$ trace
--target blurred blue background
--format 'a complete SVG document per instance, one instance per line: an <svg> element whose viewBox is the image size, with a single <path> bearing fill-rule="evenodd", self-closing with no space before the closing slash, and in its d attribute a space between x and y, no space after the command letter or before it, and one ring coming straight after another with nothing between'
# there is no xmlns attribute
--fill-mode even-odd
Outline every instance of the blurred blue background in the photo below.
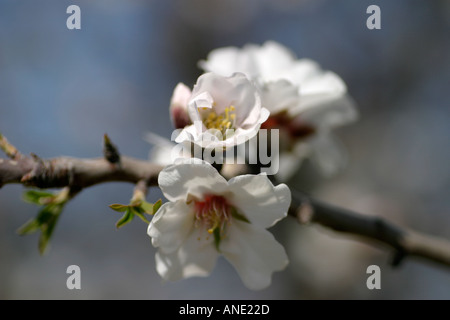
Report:
<svg viewBox="0 0 450 320"><path fill-rule="evenodd" d="M149 130L169 138L172 131L168 110L172 90L179 81L192 85L200 74L196 62L218 47L275 40L292 49L300 57L311 58L343 78L360 111L361 120L336 132L349 153L350 165L335 177L325 179L307 162L294 180L297 187L325 201L367 214L382 216L400 225L450 239L450 110L449 106L450 52L449 42L450 2L443 0L430 1L410 0L384 1L344 0L183 0L161 1L127 0L63 1L3 0L0 5L0 131L24 153L33 152L44 158L57 156L96 157L101 155L102 135L107 132L123 154L146 159L150 148L142 137ZM274 274L272 286L256 293L245 288L235 272L224 259L220 259L212 275L207 278L196 278L174 283L164 283L155 271L154 250L146 233L146 225L138 219L118 231L114 225L119 215L106 206L112 203L127 203L131 197L132 185L111 183L86 189L69 204L59 222L48 255L40 256L37 249L37 235L19 237L16 229L37 213L37 208L20 201L24 187L9 184L0 190L0 299L450 299L450 270L414 260L406 260L400 268L391 269L388 252L314 226L304 227L287 218L271 230L286 247L291 260L287 270ZM373 263L382 269L382 289L370 291L366 286L366 267ZM73 263L81 267L81 290L68 290L66 268ZM71 3L81 7L81 30L68 30L66 9ZM368 30L366 9L372 3L381 7L381 30ZM150 191L149 201L160 199L161 193L155 188Z"/></svg>

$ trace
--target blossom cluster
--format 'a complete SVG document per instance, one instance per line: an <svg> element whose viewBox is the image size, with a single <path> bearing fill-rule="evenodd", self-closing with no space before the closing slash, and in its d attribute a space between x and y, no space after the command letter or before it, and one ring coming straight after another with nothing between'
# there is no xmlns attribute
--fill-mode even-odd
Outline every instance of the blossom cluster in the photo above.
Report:
<svg viewBox="0 0 450 320"><path fill-rule="evenodd" d="M314 61L307 59L297 59L293 53L279 43L270 41L261 45L247 45L242 48L228 47L213 50L199 65L204 72L198 79L192 90L182 82L176 86L170 104L170 115L175 128L174 143L179 146L210 148L218 153L256 139L261 129L278 130L280 136L276 161L280 161L280 171L274 176L277 181L285 181L293 175L305 157L311 156L325 174L331 174L341 167L345 158L332 137L332 129L355 120L357 112L342 79L333 72L324 70ZM227 181L214 163L193 157L189 153L178 159L171 159L167 152L172 143L156 143L152 159L166 165L158 177L159 187L168 201L159 208L148 227L148 234L152 239L153 246L159 249L156 254L156 269L163 279L173 281L194 276L206 276L211 273L219 255L223 255L234 267L245 285L251 289L261 289L270 285L273 272L283 270L288 264L288 257L283 247L267 229L286 216L291 202L291 191L285 183L274 185L267 174L246 174L234 176ZM151 135L151 140L155 142L155 135Z"/></svg>

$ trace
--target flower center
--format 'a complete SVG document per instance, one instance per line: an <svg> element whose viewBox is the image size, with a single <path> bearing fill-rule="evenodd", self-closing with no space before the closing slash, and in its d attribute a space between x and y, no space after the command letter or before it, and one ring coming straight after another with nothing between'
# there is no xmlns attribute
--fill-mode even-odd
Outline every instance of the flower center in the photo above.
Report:
<svg viewBox="0 0 450 320"><path fill-rule="evenodd" d="M203 122L207 129L216 129L220 131L224 135L227 129L235 129L235 118L236 120L235 108L232 104L228 107L224 109L226 110L221 114L217 114L212 108L203 118ZM208 108L201 108L204 110L208 110Z"/></svg>
<svg viewBox="0 0 450 320"><path fill-rule="evenodd" d="M199 226L201 224L206 227L209 234L219 232L219 234L223 234L225 227L231 216L232 212L232 207L228 204L226 200L223 196L213 195L205 195L204 200L202 201L195 201L195 226Z"/></svg>
<svg viewBox="0 0 450 320"><path fill-rule="evenodd" d="M290 118L287 114L283 113L277 113L279 114L272 115L261 125L261 129L278 129L283 130L290 141L294 142L305 139L316 133L316 128L312 125L304 121L299 120L294 118Z"/></svg>

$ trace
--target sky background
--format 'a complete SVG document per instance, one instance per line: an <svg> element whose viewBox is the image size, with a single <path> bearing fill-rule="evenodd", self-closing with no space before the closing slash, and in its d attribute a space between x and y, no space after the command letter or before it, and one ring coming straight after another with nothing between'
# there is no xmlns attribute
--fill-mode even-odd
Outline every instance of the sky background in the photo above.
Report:
<svg viewBox="0 0 450 320"><path fill-rule="evenodd" d="M366 214L380 216L400 225L450 239L450 107L449 103L450 63L450 2L410 0L384 1L344 0L178 0L162 1L127 0L63 1L3 0L0 4L0 131L25 154L33 152L44 158L64 155L89 158L101 156L103 134L107 133L123 154L147 160L150 146L142 137L150 131L169 138L172 131L168 108L173 89L179 81L192 86L201 72L196 63L215 48L274 40L288 47L300 58L310 58L342 77L358 107L361 120L335 132L348 152L349 164L345 170L330 178L322 177L311 163L306 162L291 183L324 201ZM300 226L292 219L285 219L270 230L287 249L291 263L285 271L274 274L272 286L262 291L248 290L228 263L222 257L210 277L190 279L174 283L164 283L155 270L154 251L145 224L138 219L118 230L114 226L120 215L107 207L112 203L128 203L132 193L132 184L108 183L85 190L68 204L56 228L48 255L40 256L37 247L38 235L19 237L15 230L38 212L37 208L21 201L23 186L9 184L0 190L0 299L450 299L450 270L416 260L407 260L397 269L390 268L391 252L360 243L317 226ZM381 267L382 290L368 290L366 268L373 263ZM381 30L366 29L367 7L375 3L381 7ZM81 267L81 290L68 290L66 268L73 263ZM81 7L81 30L68 30L66 9L71 3ZM155 201L161 197L160 190L153 188L147 200Z"/></svg>

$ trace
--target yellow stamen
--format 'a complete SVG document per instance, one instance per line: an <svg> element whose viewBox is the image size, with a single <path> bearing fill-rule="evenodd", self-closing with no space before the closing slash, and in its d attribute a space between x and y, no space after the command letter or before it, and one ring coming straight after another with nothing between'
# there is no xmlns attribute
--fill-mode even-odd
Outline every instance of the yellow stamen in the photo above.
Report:
<svg viewBox="0 0 450 320"><path fill-rule="evenodd" d="M212 108L207 115L204 116L203 121L207 129L216 129L220 131L224 134L226 130L234 127L234 123L236 118L236 114L234 113L235 109L234 105L230 105L230 106L225 108L224 113L219 115ZM203 107L201 109L203 110L208 109ZM212 104L215 106L215 103Z"/></svg>

